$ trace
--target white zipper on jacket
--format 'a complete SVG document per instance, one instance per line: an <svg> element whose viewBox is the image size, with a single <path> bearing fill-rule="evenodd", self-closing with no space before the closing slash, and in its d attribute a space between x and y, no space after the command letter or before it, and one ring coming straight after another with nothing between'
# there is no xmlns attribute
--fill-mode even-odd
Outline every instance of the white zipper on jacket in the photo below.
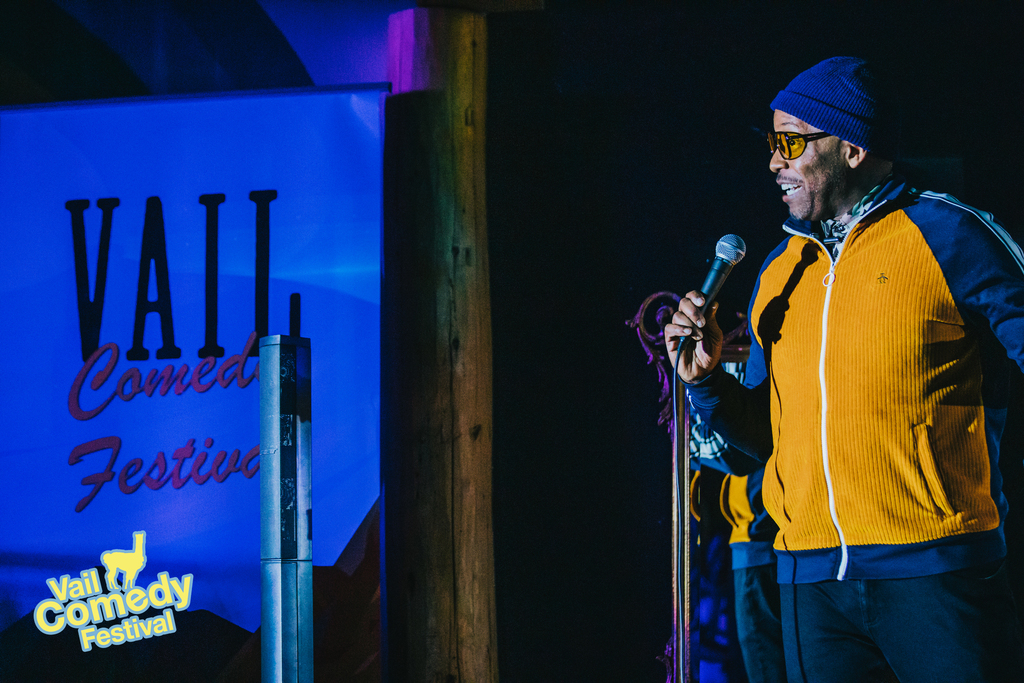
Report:
<svg viewBox="0 0 1024 683"><path fill-rule="evenodd" d="M856 228L868 215L888 201L884 199L851 221L852 225L847 235L838 246L836 256L833 258L829 249L824 243L811 235L793 230L784 224L783 228L785 232L816 242L830 260L830 269L822 284L827 288L823 306L818 374L821 405L820 433L821 439L823 469L827 488L830 516L840 541L841 559L836 575L836 580L845 581L849 558L845 537L837 516L835 495L830 470L827 431L827 404L825 374L825 359L828 318L832 289L835 278L835 268L847 242Z"/></svg>
<svg viewBox="0 0 1024 683"><path fill-rule="evenodd" d="M820 429L823 467L827 487L829 508L832 521L839 537L841 552L841 561L835 578L840 581L844 580L848 563L848 549L843 531L839 523L836 508L836 502L830 468L827 432L827 417L828 409L825 378L825 358L828 323L828 316L833 285L835 278L835 267L845 245L845 241L838 246L837 254L834 259L829 255L831 266L828 274L823 281L826 291L822 315L821 338L818 373L819 380L821 411ZM829 250L825 249L827 255Z"/></svg>

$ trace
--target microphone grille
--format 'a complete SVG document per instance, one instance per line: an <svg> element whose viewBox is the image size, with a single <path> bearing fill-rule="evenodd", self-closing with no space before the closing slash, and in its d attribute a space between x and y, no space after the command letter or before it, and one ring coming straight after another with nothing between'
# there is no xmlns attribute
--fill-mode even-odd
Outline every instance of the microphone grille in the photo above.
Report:
<svg viewBox="0 0 1024 683"><path fill-rule="evenodd" d="M744 240L736 234L729 234L722 237L718 242L716 246L716 257L728 262L730 265L734 265L740 261L745 255L746 247Z"/></svg>

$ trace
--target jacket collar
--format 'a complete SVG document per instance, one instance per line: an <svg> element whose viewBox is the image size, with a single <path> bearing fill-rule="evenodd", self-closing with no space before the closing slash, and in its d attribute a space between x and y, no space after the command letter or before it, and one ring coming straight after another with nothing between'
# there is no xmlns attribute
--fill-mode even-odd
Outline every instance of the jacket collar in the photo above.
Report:
<svg viewBox="0 0 1024 683"><path fill-rule="evenodd" d="M861 213L851 224L851 229L867 215L874 214L879 207L904 193L907 188L907 182L901 175L893 173L889 175L878 187L869 192L867 196L874 195L873 199L863 209ZM788 232L810 238L820 239L821 229L820 222L799 220L791 217L785 221L783 228Z"/></svg>

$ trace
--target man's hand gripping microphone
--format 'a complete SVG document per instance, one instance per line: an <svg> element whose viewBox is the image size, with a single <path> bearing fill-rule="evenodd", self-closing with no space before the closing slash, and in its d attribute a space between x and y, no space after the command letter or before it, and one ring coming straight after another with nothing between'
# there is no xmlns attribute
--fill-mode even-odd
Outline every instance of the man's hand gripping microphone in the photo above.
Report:
<svg viewBox="0 0 1024 683"><path fill-rule="evenodd" d="M677 375L685 382L690 383L698 381L710 373L717 363L721 353L722 333L715 320L713 302L734 265L744 257L746 249L743 239L736 235L731 234L721 237L716 246L716 256L700 290L688 292L680 301L671 323L665 326L666 349ZM704 317L709 310L711 317Z"/></svg>

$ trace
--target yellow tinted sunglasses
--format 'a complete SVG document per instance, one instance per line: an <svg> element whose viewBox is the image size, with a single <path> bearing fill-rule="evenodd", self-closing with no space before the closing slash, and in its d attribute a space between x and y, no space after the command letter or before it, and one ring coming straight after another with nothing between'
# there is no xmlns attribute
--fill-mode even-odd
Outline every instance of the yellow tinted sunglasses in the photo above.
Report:
<svg viewBox="0 0 1024 683"><path fill-rule="evenodd" d="M807 142L831 136L831 134L824 132L809 134L800 134L789 132L772 131L767 133L768 144L773 154L777 150L783 159L790 160L800 157L805 151Z"/></svg>

